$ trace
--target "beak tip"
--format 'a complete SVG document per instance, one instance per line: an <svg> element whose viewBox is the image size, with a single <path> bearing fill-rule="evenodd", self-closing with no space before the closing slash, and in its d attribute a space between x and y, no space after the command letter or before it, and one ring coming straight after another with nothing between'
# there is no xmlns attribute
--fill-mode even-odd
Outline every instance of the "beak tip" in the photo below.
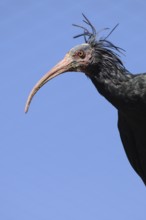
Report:
<svg viewBox="0 0 146 220"><path fill-rule="evenodd" d="M24 111L26 114L28 111L29 106L27 106L26 104Z"/></svg>

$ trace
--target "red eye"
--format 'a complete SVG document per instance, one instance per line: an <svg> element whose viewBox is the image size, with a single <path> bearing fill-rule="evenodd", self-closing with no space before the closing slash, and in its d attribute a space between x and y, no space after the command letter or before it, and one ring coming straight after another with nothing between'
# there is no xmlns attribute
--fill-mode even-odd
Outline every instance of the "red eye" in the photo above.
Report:
<svg viewBox="0 0 146 220"><path fill-rule="evenodd" d="M83 59L83 57L84 59L86 55L85 54L83 50L79 50L81 51L78 51L77 55L81 58Z"/></svg>

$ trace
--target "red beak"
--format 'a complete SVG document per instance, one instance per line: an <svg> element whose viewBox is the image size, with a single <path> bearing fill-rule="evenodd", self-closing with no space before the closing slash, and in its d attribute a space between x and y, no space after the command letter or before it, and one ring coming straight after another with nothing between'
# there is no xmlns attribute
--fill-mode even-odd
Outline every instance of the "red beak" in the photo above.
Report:
<svg viewBox="0 0 146 220"><path fill-rule="evenodd" d="M73 71L72 65L72 61L69 55L67 53L66 55L62 61L61 61L54 67L41 78L33 88L28 97L25 107L25 114L28 111L29 107L30 104L33 97L40 88L46 83L53 78L59 75L60 74L65 73L63 72Z"/></svg>

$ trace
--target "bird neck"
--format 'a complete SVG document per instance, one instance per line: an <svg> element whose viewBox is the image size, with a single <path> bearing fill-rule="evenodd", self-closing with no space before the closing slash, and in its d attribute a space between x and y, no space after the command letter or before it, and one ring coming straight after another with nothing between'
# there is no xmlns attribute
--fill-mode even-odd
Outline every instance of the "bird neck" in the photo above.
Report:
<svg viewBox="0 0 146 220"><path fill-rule="evenodd" d="M101 95L102 95L112 104L117 108L124 104L127 91L128 85L129 80L132 78L132 74L131 74L125 69L123 65L115 64L116 63L112 64L107 62L106 63L102 64L100 69L98 65L98 71L92 72L92 76L90 78L93 83Z"/></svg>

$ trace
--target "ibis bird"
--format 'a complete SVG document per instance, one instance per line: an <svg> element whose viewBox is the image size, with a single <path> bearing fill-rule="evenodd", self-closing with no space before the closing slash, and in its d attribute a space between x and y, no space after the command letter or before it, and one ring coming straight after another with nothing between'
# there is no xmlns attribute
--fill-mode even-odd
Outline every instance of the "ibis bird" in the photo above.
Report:
<svg viewBox="0 0 146 220"><path fill-rule="evenodd" d="M138 74L133 74L126 69L120 58L120 54L123 50L116 46L108 40L108 38L115 28L105 37L97 38L98 33L87 17L83 14L83 22L92 30L90 31L85 27L78 25L73 25L82 29L84 33L78 34L75 38L83 36L85 42L72 48L59 63L43 76L33 88L28 97L25 108L25 112L27 112L31 101L36 92L46 83L53 78L63 73L72 71L77 72L83 72L92 82L100 94L106 98L118 111L118 127L120 135L125 151L130 163L136 172L141 178L146 185L146 73Z"/></svg>

